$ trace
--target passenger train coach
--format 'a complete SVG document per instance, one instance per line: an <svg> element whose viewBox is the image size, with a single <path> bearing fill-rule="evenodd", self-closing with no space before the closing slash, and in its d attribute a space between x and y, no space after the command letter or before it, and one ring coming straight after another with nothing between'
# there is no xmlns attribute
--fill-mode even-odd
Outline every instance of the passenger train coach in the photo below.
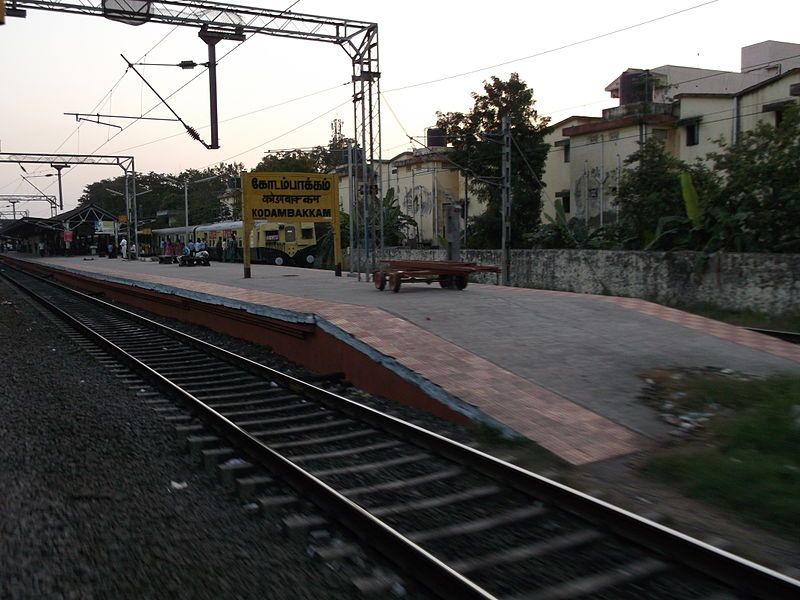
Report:
<svg viewBox="0 0 800 600"><path fill-rule="evenodd" d="M251 259L252 263L313 267L316 257L316 237L314 224L305 222L291 223L279 223L263 221L255 221L250 237ZM189 240L204 241L212 260L222 261L241 262L243 257L242 242L243 221L229 221L217 223L189 226ZM154 253L159 253L161 242L186 243L186 227L172 227L168 228L153 229L151 243Z"/></svg>

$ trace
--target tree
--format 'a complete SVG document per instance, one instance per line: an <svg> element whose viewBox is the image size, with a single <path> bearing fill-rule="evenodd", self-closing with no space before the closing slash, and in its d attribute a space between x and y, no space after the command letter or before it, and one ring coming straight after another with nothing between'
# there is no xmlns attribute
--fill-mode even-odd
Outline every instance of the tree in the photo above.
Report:
<svg viewBox="0 0 800 600"><path fill-rule="evenodd" d="M474 105L468 113L453 112L447 113L437 112L437 126L445 131L449 144L453 146L452 161L468 175L470 191L487 204L486 211L470 223L470 247L500 247L502 233L500 176L501 172L501 119L508 116L511 124L512 154L511 190L512 194L511 219L511 247L526 247L525 235L535 230L540 221L541 205L541 178L549 146L543 141L549 119L538 115L534 107L533 90L513 72L506 82L494 76L484 84L484 94L472 93Z"/></svg>
<svg viewBox="0 0 800 600"><path fill-rule="evenodd" d="M705 211L710 200L719 193L719 177L700 161L693 165L689 165L667 153L663 143L655 138L650 138L625 160L626 169L622 173L617 201L619 206L619 222L615 234L619 236L622 246L631 249L705 249L709 237L705 228ZM688 204L682 189L681 175L687 175L692 186L696 188L698 207ZM698 210L703 212L703 218L695 214Z"/></svg>
<svg viewBox="0 0 800 600"><path fill-rule="evenodd" d="M628 247L639 249L652 242L656 235L659 221L662 217L680 215L684 211L679 177L686 165L667 153L662 142L652 137L639 146L638 150L629 156L624 163L627 168L623 172L620 180L618 201L619 211L619 224Z"/></svg>
<svg viewBox="0 0 800 600"><path fill-rule="evenodd" d="M145 174L136 174L136 194L149 190L147 194L137 195L136 203L140 227L145 224L166 225L163 219L159 219L157 213L163 211L172 211L183 214L184 208L184 190L182 182L186 180L193 181L209 177L216 177L212 180L190 185L189 214L190 223L196 224L217 221L225 218L219 196L224 191L227 179L237 175L245 168L242 163L221 163L213 167L202 170L188 169L177 174L168 174L152 172ZM118 215L123 215L126 211L124 193L125 177L121 176L103 180L87 185L80 200L81 203L92 202ZM108 192L109 189L119 193Z"/></svg>
<svg viewBox="0 0 800 600"><path fill-rule="evenodd" d="M722 217L728 216L730 224L738 229L719 233L720 247L724 249L755 252L800 252L800 105L793 104L784 109L780 125L774 126L761 122L753 130L743 133L735 144L727 145L720 140L721 151L709 154L707 158L714 161L717 168L725 172L722 188L717 196L711 199L710 212L719 221L718 228L723 229Z"/></svg>
<svg viewBox="0 0 800 600"><path fill-rule="evenodd" d="M280 151L273 153L269 153L264 156L255 168L256 171L277 172L286 172L319 173L324 172L325 164L324 156L326 150L322 147L318 146L309 151L299 149Z"/></svg>

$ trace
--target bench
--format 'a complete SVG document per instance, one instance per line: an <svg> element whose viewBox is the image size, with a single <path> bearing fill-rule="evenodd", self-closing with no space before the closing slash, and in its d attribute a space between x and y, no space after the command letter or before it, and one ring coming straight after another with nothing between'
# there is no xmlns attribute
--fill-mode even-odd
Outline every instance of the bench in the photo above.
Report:
<svg viewBox="0 0 800 600"><path fill-rule="evenodd" d="M173 264L178 262L178 258L176 256L172 255L160 255L159 257L158 255L158 260L159 264Z"/></svg>

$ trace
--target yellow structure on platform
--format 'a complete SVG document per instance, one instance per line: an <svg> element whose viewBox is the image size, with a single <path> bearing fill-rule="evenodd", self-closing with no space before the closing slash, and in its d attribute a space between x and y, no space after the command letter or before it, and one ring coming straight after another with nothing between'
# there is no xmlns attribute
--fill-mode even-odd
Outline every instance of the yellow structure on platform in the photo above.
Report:
<svg viewBox="0 0 800 600"><path fill-rule="evenodd" d="M293 172L241 172L242 198L242 212L244 231L250 232L255 221L260 220L287 222L330 222L333 231L334 243L334 261L337 266L337 273L341 266L341 253L338 190L337 178L335 174L300 173ZM250 278L250 253L249 244L243 244L244 278Z"/></svg>

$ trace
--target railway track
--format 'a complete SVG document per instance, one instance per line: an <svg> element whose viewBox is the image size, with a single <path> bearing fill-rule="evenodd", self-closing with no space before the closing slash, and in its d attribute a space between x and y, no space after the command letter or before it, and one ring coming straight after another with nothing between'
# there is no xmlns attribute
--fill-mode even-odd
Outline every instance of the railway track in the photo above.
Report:
<svg viewBox="0 0 800 600"><path fill-rule="evenodd" d="M773 337L795 344L800 344L800 332L786 331L767 329L752 327L746 327L745 329Z"/></svg>
<svg viewBox="0 0 800 600"><path fill-rule="evenodd" d="M160 394L144 392L142 397L175 424L195 460L222 477L224 485L255 501L291 534L304 535L321 528L343 526L352 536L348 543L315 543L315 551L323 560L358 560L366 546L392 562L397 573L363 575L353 582L363 594L385 597L410 581L445 599L551 600L573 598L729 600L735 598L787 599L800 597L799 582L487 455L284 374L107 303L28 274L6 269L2 274L90 341L85 343L106 365L121 363L181 407L163 401Z"/></svg>

